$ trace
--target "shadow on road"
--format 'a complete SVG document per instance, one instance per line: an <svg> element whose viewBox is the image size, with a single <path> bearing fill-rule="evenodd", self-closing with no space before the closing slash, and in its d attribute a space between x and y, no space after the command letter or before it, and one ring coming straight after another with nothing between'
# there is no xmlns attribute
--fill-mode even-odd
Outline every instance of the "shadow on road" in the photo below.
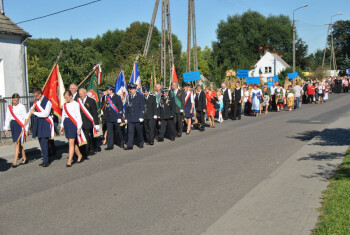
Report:
<svg viewBox="0 0 350 235"><path fill-rule="evenodd" d="M336 128L332 129L326 129L322 132L318 131L308 131L300 133L297 134L299 135L287 137L289 138L293 138L302 141L309 141L315 138L315 142L311 144L313 145L326 146L349 146L350 144L350 129L339 128Z"/></svg>
<svg viewBox="0 0 350 235"><path fill-rule="evenodd" d="M9 170L11 167L12 163L7 162L7 160L2 158L0 158L0 172L3 172Z"/></svg>
<svg viewBox="0 0 350 235"><path fill-rule="evenodd" d="M340 128L334 128L332 129L326 129L322 132L314 131L308 131L300 133L296 136L288 137L304 141L308 141L314 139L309 145L316 146L321 146L325 147L330 146L350 146L350 129ZM326 151L321 151L304 156L299 158L298 161L305 161L309 160L314 161L329 161L337 159L341 159L344 157L344 153L334 152L327 151L327 149L323 149ZM338 166L330 163L324 163L318 165L318 170L310 175L303 175L303 177L308 178L318 178L323 181L328 181L334 174ZM350 179L350 168L344 168L340 170L340 177L346 177Z"/></svg>

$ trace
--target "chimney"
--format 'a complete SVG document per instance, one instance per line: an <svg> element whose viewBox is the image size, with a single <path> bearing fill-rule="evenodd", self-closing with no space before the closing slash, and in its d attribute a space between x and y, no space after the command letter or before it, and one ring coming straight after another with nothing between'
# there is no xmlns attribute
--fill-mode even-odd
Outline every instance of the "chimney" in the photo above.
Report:
<svg viewBox="0 0 350 235"><path fill-rule="evenodd" d="M4 9L3 4L3 0L0 0L0 14L4 15Z"/></svg>

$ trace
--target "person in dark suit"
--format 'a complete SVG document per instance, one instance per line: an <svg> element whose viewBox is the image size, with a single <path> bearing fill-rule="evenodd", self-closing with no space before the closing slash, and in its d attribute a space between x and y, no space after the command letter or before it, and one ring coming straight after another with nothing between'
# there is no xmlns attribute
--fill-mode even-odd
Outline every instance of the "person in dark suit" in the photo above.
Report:
<svg viewBox="0 0 350 235"><path fill-rule="evenodd" d="M175 130L174 136L180 137L182 136L183 128L183 122L185 99L185 94L183 90L179 89L179 85L178 82L172 82L171 86L172 88L171 92L171 96L174 98L176 106L175 116L174 117L175 126L176 132Z"/></svg>
<svg viewBox="0 0 350 235"><path fill-rule="evenodd" d="M223 115L223 119L226 120L228 119L228 111L229 107L232 103L232 95L230 89L226 88L226 84L224 83L222 83L221 86L221 88L223 96L223 103L224 105L222 113Z"/></svg>
<svg viewBox="0 0 350 235"><path fill-rule="evenodd" d="M159 115L158 117L160 121L160 129L159 134L157 138L158 142L163 142L166 132L167 128L169 131L169 136L171 141L175 141L174 135L175 129L174 118L176 110L176 106L175 101L173 97L169 96L169 91L167 88L163 88L162 91L162 95L159 106Z"/></svg>
<svg viewBox="0 0 350 235"><path fill-rule="evenodd" d="M195 103L196 115L197 121L198 119L199 129L200 131L204 131L205 129L205 122L206 104L206 96L204 92L202 90L200 85L197 85L196 88Z"/></svg>
<svg viewBox="0 0 350 235"><path fill-rule="evenodd" d="M102 91L102 95L101 102L102 106L101 111L102 129L103 135L103 144L104 146L107 142L106 132L107 130L106 119L106 115L104 113L106 105L107 99L107 91L105 87Z"/></svg>
<svg viewBox="0 0 350 235"><path fill-rule="evenodd" d="M33 138L38 138L40 144L43 160L43 161L39 166L45 167L49 167L48 148L48 142L49 138L53 138L53 132L51 129L51 125L53 125L53 121L50 115L52 104L50 100L44 96L42 91L40 88L36 88L33 92L34 97L36 101L35 102L30 111L30 113L34 116L33 129Z"/></svg>
<svg viewBox="0 0 350 235"><path fill-rule="evenodd" d="M152 94L150 94L149 89L149 87L145 86L144 88L143 86L144 101L145 105L144 122L145 142L150 145L154 145L155 131L155 124L158 117L158 113L156 97Z"/></svg>
<svg viewBox="0 0 350 235"><path fill-rule="evenodd" d="M126 103L125 114L126 122L128 126L128 141L127 146L123 149L128 150L132 150L134 145L135 129L137 134L137 145L139 148L143 148L144 144L143 129L141 124L144 120L145 104L142 94L137 92L137 84L129 84L128 87L130 92L127 97Z"/></svg>
<svg viewBox="0 0 350 235"><path fill-rule="evenodd" d="M107 101L106 105L105 110L107 129L107 148L104 150L112 150L114 146L114 143L118 143L116 144L121 148L125 147L124 146L124 139L122 131L120 126L122 122L123 110L123 103L120 96L115 94L114 93L114 87L110 86L107 86L107 93L108 91ZM114 140L114 130L116 130L117 134L117 141Z"/></svg>
<svg viewBox="0 0 350 235"><path fill-rule="evenodd" d="M94 155L96 150L96 145L95 136L97 136L99 128L98 124L99 124L97 108L96 101L92 98L88 96L87 97L87 92L85 88L81 88L80 90L79 88L79 98L78 102L80 106L81 115L82 119L82 130L87 140L87 145L83 146L84 150L82 151L81 151L84 157L84 159L88 159L88 156Z"/></svg>
<svg viewBox="0 0 350 235"><path fill-rule="evenodd" d="M73 95L73 100L76 101L79 99L78 88L78 86L76 84L72 83L69 87L69 89Z"/></svg>
<svg viewBox="0 0 350 235"><path fill-rule="evenodd" d="M239 121L240 119L241 121L242 104L243 94L243 90L242 90L240 82L236 82L236 86L233 93L234 103L234 115L233 120L236 120L237 117Z"/></svg>

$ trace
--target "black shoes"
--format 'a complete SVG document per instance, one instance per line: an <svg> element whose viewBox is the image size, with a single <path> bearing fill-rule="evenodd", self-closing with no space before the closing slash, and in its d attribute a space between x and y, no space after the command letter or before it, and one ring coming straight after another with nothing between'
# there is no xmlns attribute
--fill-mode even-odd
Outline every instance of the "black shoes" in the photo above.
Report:
<svg viewBox="0 0 350 235"><path fill-rule="evenodd" d="M141 145L143 146L139 146L140 150L141 149L145 146Z"/></svg>
<svg viewBox="0 0 350 235"><path fill-rule="evenodd" d="M48 167L50 165L47 161L47 163L43 163L42 166L43 167Z"/></svg>
<svg viewBox="0 0 350 235"><path fill-rule="evenodd" d="M164 138L157 138L157 141L160 142L164 142Z"/></svg>
<svg viewBox="0 0 350 235"><path fill-rule="evenodd" d="M133 150L133 147L128 147L128 146L123 149L125 150Z"/></svg>
<svg viewBox="0 0 350 235"><path fill-rule="evenodd" d="M72 164L66 164L66 167L72 167Z"/></svg>
<svg viewBox="0 0 350 235"><path fill-rule="evenodd" d="M113 150L113 147L108 147L104 149L107 151L112 150Z"/></svg>
<svg viewBox="0 0 350 235"><path fill-rule="evenodd" d="M17 168L18 165L12 164L11 167L13 168Z"/></svg>

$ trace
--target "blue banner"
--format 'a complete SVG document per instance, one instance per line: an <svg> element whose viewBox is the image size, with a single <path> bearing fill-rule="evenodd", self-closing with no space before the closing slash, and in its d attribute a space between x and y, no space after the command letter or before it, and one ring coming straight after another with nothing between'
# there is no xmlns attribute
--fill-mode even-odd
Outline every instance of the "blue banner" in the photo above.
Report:
<svg viewBox="0 0 350 235"><path fill-rule="evenodd" d="M247 80L247 84L250 85L256 84L260 84L260 77L248 77Z"/></svg>
<svg viewBox="0 0 350 235"><path fill-rule="evenodd" d="M237 77L242 78L248 78L249 76L249 71L247 70L237 70Z"/></svg>
<svg viewBox="0 0 350 235"><path fill-rule="evenodd" d="M350 74L350 69L346 69L346 74Z"/></svg>
<svg viewBox="0 0 350 235"><path fill-rule="evenodd" d="M267 82L268 86L268 88L269 88L273 87L273 83L274 83L272 80L271 82Z"/></svg>
<svg viewBox="0 0 350 235"><path fill-rule="evenodd" d="M295 73L288 73L288 75L286 75L290 78L288 79L294 79L299 77L298 72L293 72Z"/></svg>
<svg viewBox="0 0 350 235"><path fill-rule="evenodd" d="M193 72L183 73L183 76L184 82L188 82L193 81L201 80L200 71L195 71Z"/></svg>

